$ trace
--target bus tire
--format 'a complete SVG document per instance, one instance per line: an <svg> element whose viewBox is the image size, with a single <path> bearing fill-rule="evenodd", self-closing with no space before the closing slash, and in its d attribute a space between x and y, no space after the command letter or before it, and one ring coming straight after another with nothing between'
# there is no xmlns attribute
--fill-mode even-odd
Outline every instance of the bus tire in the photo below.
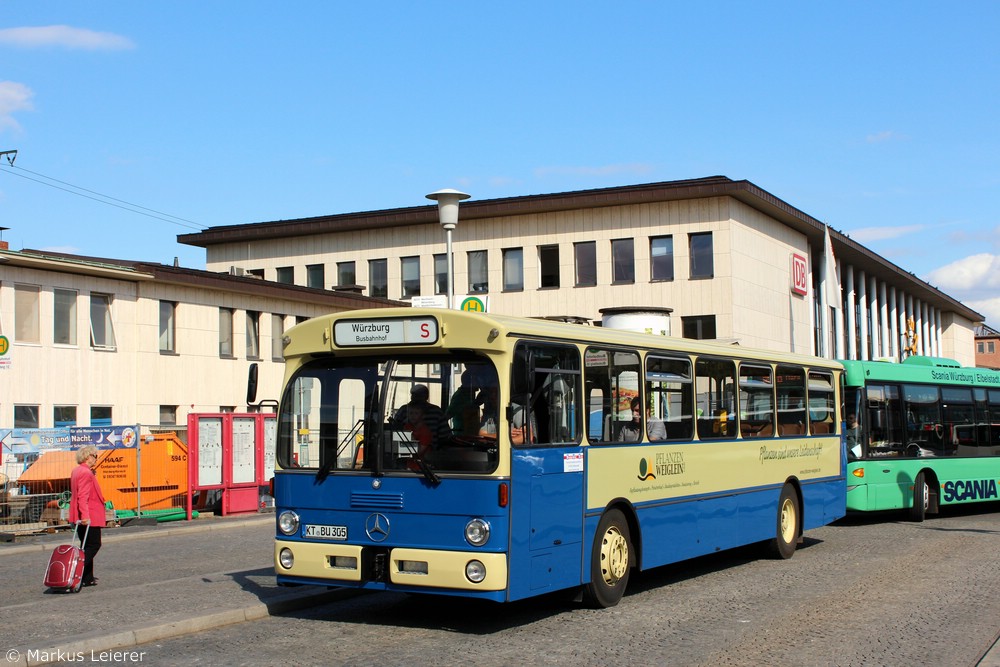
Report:
<svg viewBox="0 0 1000 667"><path fill-rule="evenodd" d="M591 556L591 581L584 587L584 598L588 605L594 608L606 608L614 606L621 600L628 582L631 567L632 551L629 527L624 515L619 509L611 509L603 515L598 525Z"/></svg>
<svg viewBox="0 0 1000 667"><path fill-rule="evenodd" d="M770 542L770 551L773 557L781 559L790 559L794 554L796 549L801 521L801 514L797 495L791 484L785 484L781 492L777 510L775 538Z"/></svg>
<svg viewBox="0 0 1000 667"><path fill-rule="evenodd" d="M930 489L926 479L925 473L921 470L916 476L913 487L913 494L912 503L909 513L910 519L915 522L923 522L925 518L930 501Z"/></svg>

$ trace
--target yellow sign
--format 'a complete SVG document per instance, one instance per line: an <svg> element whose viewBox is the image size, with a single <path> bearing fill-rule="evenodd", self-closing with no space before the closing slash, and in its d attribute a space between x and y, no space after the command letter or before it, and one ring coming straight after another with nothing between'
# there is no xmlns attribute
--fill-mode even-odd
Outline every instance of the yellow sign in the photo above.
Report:
<svg viewBox="0 0 1000 667"><path fill-rule="evenodd" d="M476 297L469 297L462 301L461 308L462 311L477 312L485 312L486 310L484 302L480 299Z"/></svg>
<svg viewBox="0 0 1000 667"><path fill-rule="evenodd" d="M5 336L0 335L0 355L3 355L7 353L9 349L9 339Z"/></svg>

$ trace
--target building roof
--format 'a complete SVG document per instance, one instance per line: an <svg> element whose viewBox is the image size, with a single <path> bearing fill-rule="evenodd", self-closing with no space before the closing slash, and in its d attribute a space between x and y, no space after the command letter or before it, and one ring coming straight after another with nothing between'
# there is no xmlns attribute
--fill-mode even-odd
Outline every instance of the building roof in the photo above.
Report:
<svg viewBox="0 0 1000 667"><path fill-rule="evenodd" d="M0 251L0 265L5 265L138 282L150 281L204 289L231 291L258 297L263 297L325 305L338 310L407 305L393 300L364 296L351 291L327 290L269 281L253 276L240 276L148 262L82 256L53 252L27 249L20 251Z"/></svg>
<svg viewBox="0 0 1000 667"><path fill-rule="evenodd" d="M460 217L464 220L546 213L582 209L716 197L731 197L776 219L803 234L814 248L822 248L825 224L746 180L735 181L722 176L537 195L462 202ZM211 227L201 232L178 235L179 243L206 248L214 245L383 228L438 223L437 204L421 206L329 215L297 219ZM865 271L866 275L891 284L905 285L908 293L941 310L954 312L974 322L983 322L982 315L831 227L831 241L838 264L845 262Z"/></svg>

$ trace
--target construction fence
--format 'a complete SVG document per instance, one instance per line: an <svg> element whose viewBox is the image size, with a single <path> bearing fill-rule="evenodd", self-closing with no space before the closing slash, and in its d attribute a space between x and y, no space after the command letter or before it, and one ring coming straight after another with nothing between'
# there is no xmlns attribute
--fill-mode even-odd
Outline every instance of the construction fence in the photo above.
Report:
<svg viewBox="0 0 1000 667"><path fill-rule="evenodd" d="M44 531L69 525L67 520L70 497L70 476L77 463L76 452L81 446L94 445L99 448L99 458L94 470L107 503L107 520L110 525L137 518L155 517L162 522L189 518L189 509L216 511L221 505L222 491L192 492L189 477L188 446L176 432L144 433L141 426L109 426L105 427L82 427L0 430L0 534L18 534Z"/></svg>

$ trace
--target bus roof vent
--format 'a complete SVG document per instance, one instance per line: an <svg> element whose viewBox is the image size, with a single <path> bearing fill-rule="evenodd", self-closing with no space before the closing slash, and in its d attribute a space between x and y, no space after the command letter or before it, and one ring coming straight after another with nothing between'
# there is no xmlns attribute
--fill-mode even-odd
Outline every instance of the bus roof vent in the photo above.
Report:
<svg viewBox="0 0 1000 667"><path fill-rule="evenodd" d="M671 336L670 316L672 308L656 307L624 306L626 307L611 307L599 309L602 316L602 326L607 328L667 336Z"/></svg>
<svg viewBox="0 0 1000 667"><path fill-rule="evenodd" d="M927 366L953 368L962 368L961 364L955 360L946 358L942 358L917 355L913 355L906 358L903 363L916 366Z"/></svg>

